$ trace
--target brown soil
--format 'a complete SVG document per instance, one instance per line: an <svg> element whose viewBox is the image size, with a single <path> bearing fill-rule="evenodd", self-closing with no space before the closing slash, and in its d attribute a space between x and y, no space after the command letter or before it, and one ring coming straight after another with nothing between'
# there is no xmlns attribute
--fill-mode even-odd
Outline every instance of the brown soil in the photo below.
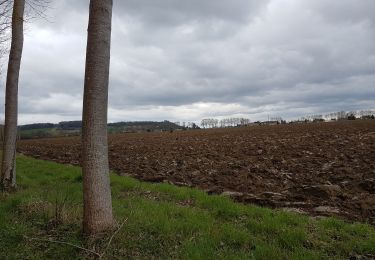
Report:
<svg viewBox="0 0 375 260"><path fill-rule="evenodd" d="M337 215L348 219L375 223L375 120L366 121L350 121L331 123L265 126L257 126L238 128L210 130L185 131L170 133L119 134L109 136L110 168L119 174L132 176L142 180L153 182L169 182L177 185L198 187L211 193L227 195L240 202L256 204L269 207L285 208L285 210L309 213L313 215ZM79 138L58 138L54 139L27 140L19 142L18 151L26 155L59 162L79 165L80 157L80 145Z"/></svg>

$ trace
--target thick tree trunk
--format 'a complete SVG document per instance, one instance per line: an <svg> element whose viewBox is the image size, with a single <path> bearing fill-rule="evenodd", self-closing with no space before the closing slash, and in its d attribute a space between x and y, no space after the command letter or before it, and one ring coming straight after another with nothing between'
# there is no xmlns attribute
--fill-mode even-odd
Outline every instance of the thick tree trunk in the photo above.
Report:
<svg viewBox="0 0 375 260"><path fill-rule="evenodd" d="M16 169L15 158L16 152L17 130L18 104L18 88L19 76L23 46L23 18L24 14L25 0L14 0L12 19L12 35L11 46L8 65L6 87L5 119L4 132L4 137L1 174L1 185L4 190L12 189L16 187Z"/></svg>
<svg viewBox="0 0 375 260"><path fill-rule="evenodd" d="M83 225L85 233L91 235L104 231L111 227L113 223L111 191L109 175L107 129L108 87L109 75L111 32L112 6L112 0L90 0L90 8L86 60L85 82L84 91L83 114L82 143L82 156L83 178L84 216Z"/></svg>

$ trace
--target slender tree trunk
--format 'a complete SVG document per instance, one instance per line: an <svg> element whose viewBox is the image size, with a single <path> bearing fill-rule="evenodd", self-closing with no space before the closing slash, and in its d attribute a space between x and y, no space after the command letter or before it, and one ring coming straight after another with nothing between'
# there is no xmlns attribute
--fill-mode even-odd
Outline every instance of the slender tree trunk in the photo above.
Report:
<svg viewBox="0 0 375 260"><path fill-rule="evenodd" d="M12 19L12 35L11 46L8 65L6 88L5 120L4 131L4 137L1 174L1 185L4 190L12 189L16 187L16 167L15 158L16 152L17 130L18 104L18 88L19 76L23 46L23 18L24 14L25 0L14 0Z"/></svg>
<svg viewBox="0 0 375 260"><path fill-rule="evenodd" d="M110 55L111 31L112 5L112 0L90 0L90 8L87 47L83 110L82 147L84 214L83 225L85 233L91 235L104 231L111 227L113 223L111 191L109 175L108 154L107 129L108 90Z"/></svg>

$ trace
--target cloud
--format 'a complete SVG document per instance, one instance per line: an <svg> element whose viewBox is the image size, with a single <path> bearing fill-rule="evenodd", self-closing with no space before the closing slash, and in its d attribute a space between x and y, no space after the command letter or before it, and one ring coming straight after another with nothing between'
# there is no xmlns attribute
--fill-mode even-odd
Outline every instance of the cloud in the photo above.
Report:
<svg viewBox="0 0 375 260"><path fill-rule="evenodd" d="M126 14L135 19L139 20L147 26L156 27L175 27L195 21L203 22L208 21L222 21L238 23L245 22L253 16L257 14L260 8L267 5L268 1L242 0L201 1L199 0L181 1L167 0L156 0L152 1L144 0L127 0L115 2L114 13L118 15Z"/></svg>
<svg viewBox="0 0 375 260"><path fill-rule="evenodd" d="M375 2L371 0L356 1L340 0L325 1L321 0L278 0L260 1L238 0L206 1L142 0L114 1L114 11L112 31L112 46L109 103L109 121L134 120L148 120L199 121L203 117L243 115L254 120L264 120L269 115L279 115L288 118L299 117L305 114L366 108L375 108L375 37L374 20ZM62 118L80 118L83 86L88 10L88 1L63 0L55 2L48 15L53 22L41 20L28 26L20 82L20 123L41 119L33 114L47 115L50 121L56 122Z"/></svg>

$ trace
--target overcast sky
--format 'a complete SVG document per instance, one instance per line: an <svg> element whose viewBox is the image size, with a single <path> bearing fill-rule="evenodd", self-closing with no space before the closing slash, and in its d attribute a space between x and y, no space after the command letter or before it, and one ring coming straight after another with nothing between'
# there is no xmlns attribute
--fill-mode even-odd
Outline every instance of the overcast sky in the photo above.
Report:
<svg viewBox="0 0 375 260"><path fill-rule="evenodd" d="M267 115L280 116L289 119L311 114L337 111L338 110L375 109L375 0L188 0L114 0L112 35L112 46L109 99L109 121L157 120L186 121L199 121L203 118L212 117L244 116L254 121L267 119ZM19 89L19 124L38 122L57 122L65 120L80 120L81 115L89 0L53 0L52 7L47 13L49 21L39 20L27 25ZM4 106L4 74L1 81L1 113Z"/></svg>

